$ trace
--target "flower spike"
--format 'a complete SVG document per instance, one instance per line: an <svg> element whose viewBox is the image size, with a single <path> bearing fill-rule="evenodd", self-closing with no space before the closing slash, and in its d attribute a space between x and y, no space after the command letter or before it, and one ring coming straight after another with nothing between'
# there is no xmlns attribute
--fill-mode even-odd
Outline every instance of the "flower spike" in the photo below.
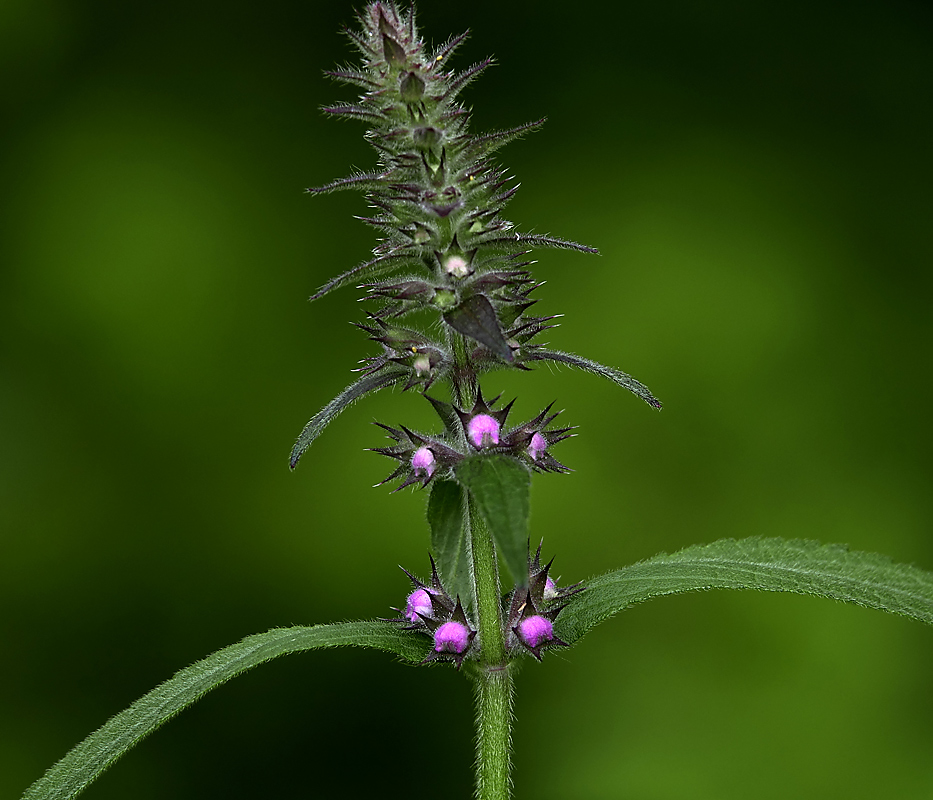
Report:
<svg viewBox="0 0 933 800"><path fill-rule="evenodd" d="M405 390L425 391L438 382L450 382L453 402L466 407L476 399L479 374L496 369L530 370L537 361L564 363L606 377L660 408L649 390L626 373L547 346L537 340L560 314L532 315L533 291L542 285L530 276L528 254L534 248L557 248L597 254L597 249L550 235L519 231L502 213L520 186L495 160L501 147L543 127L544 118L480 135L469 131L469 110L459 102L462 91L494 62L489 57L457 73L447 63L467 34L454 37L438 49L431 52L418 35L413 7L404 9L386 0L375 0L359 14L360 28L346 31L363 62L330 71L329 76L363 92L351 102L331 104L323 110L329 115L361 121L370 127L366 137L377 153L377 165L308 191L314 195L347 189L361 189L373 213L358 218L380 231L371 257L324 284L310 299L317 300L333 290L354 283L364 290L371 304L365 329L382 350L362 362L363 381L347 390L309 422L292 453L291 468L320 431L347 404L367 392L398 383ZM474 411L462 434L465 442L474 452L510 452L535 471L564 472L568 469L550 455L550 447L567 433L530 427L521 445L503 429L504 420ZM398 319L433 311L438 327L434 336L394 325ZM410 464L422 479L428 465Z"/></svg>

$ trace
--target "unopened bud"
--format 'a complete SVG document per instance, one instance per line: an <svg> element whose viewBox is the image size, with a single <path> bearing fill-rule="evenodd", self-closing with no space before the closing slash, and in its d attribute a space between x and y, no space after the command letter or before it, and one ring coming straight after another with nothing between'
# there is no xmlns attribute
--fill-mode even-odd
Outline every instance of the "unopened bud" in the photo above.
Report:
<svg viewBox="0 0 933 800"><path fill-rule="evenodd" d="M457 296L455 292L448 289L437 289L431 301L434 306L442 310L450 309L457 304Z"/></svg>
<svg viewBox="0 0 933 800"><path fill-rule="evenodd" d="M461 279L469 275L470 271L469 263L460 255L453 255L448 257L445 263L445 270L452 278Z"/></svg>
<svg viewBox="0 0 933 800"><path fill-rule="evenodd" d="M399 88L402 99L407 102L414 102L420 100L424 92L425 87L425 83L418 75L413 72L408 72L401 78Z"/></svg>
<svg viewBox="0 0 933 800"><path fill-rule="evenodd" d="M552 622L543 616L535 615L521 621L517 628L517 632L523 643L529 648L534 649L538 647L546 641L552 641L554 638Z"/></svg>
<svg viewBox="0 0 933 800"><path fill-rule="evenodd" d="M420 475L424 474L430 478L436 469L436 462L434 454L428 447L423 446L414 452L411 463L412 468L415 475Z"/></svg>
<svg viewBox="0 0 933 800"><path fill-rule="evenodd" d="M418 622L422 616L428 617L432 616L433 608L429 594L424 588L418 589L408 596L405 611L405 617L414 623Z"/></svg>
<svg viewBox="0 0 933 800"><path fill-rule="evenodd" d="M431 371L431 365L429 355L421 354L416 357L413 362L413 368L417 375L421 376L427 374Z"/></svg>
<svg viewBox="0 0 933 800"><path fill-rule="evenodd" d="M470 419L467 425L467 434L470 441L477 449L499 444L500 423L494 418L487 414L478 414Z"/></svg>
<svg viewBox="0 0 933 800"><path fill-rule="evenodd" d="M535 432L530 441L527 451L532 460L537 460L538 456L547 448L547 442L544 436L539 432Z"/></svg>
<svg viewBox="0 0 933 800"><path fill-rule="evenodd" d="M447 652L461 654L466 650L470 643L470 632L466 625L455 621L449 621L438 627L434 634L434 652Z"/></svg>
<svg viewBox="0 0 933 800"><path fill-rule="evenodd" d="M555 582L550 577L546 577L545 586L543 592L543 599L547 601L556 598L559 594L559 592Z"/></svg>

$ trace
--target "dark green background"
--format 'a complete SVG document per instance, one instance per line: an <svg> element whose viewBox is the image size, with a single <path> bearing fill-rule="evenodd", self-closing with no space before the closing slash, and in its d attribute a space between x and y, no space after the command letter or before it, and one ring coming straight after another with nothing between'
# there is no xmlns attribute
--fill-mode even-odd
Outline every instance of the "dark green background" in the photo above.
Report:
<svg viewBox="0 0 933 800"><path fill-rule="evenodd" d="M311 198L301 191L375 162L356 125L325 120L318 106L353 95L320 74L353 55L337 29L353 17L350 4L5 0L0 6L0 515L0 704L0 797L14 797L80 738L174 671L242 636L272 627L384 615L407 591L398 563L423 573L426 563L425 496L370 488L392 465L362 449L384 443L372 420L427 426L428 406L413 395L374 395L337 419L291 475L285 457L304 422L350 380L349 368L374 350L347 322L362 319L353 289L308 306L304 299L326 279L367 257L375 235L350 217L367 209L358 195ZM524 228L598 245L602 256L541 251L541 312L567 315L551 342L633 372L666 403L660 415L616 386L566 370L494 375L487 389L517 396L516 417L528 418L554 398L581 434L556 453L577 472L534 478L532 528L569 582L694 542L759 534L836 540L933 569L930 412L933 18L920 2L513 4L483 0L468 4L421 3L421 27L435 44L468 26L475 32L457 60L462 67L493 52L501 63L467 94L477 129L512 126L547 113L546 129L502 154L524 185L508 215ZM930 798L933 788L933 631L916 623L803 597L714 593L654 601L600 627L575 650L526 665L518 680L516 777L518 798ZM377 652L334 651L293 657L264 667L212 694L131 753L87 793L87 798L469 797L473 753L470 687L452 669L410 669Z"/></svg>

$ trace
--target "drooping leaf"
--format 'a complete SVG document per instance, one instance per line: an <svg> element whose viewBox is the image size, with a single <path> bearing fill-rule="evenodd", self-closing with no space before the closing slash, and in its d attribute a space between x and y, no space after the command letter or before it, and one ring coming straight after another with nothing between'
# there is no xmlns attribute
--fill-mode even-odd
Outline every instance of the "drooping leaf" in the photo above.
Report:
<svg viewBox="0 0 933 800"><path fill-rule="evenodd" d="M801 540L757 538L720 540L711 544L693 546L673 554L662 554L628 567L605 574L585 583L587 590L575 597L558 619L559 636L571 644L599 622L633 605L657 596L718 588L729 589L749 589L806 594L848 602L909 617L933 625L933 573L908 565L895 563L882 555L849 550L844 546Z"/></svg>
<svg viewBox="0 0 933 800"><path fill-rule="evenodd" d="M508 362L512 361L514 357L502 330L494 308L489 300L482 295L473 295L443 315L444 320L458 332L475 340Z"/></svg>
<svg viewBox="0 0 933 800"><path fill-rule="evenodd" d="M459 482L469 490L471 496L490 531L500 556L505 563L515 582L521 585L527 585L528 523L530 512L530 493L531 477L529 472L517 459L504 455L487 455L479 454L465 459L457 466L455 473Z"/></svg>
<svg viewBox="0 0 933 800"><path fill-rule="evenodd" d="M661 409L662 405L644 385L626 373L612 367L608 367L591 360L569 353L553 350L535 349L526 356L525 361L533 361L537 360L558 362L567 364L608 379L627 389L642 399L654 408Z"/></svg>
<svg viewBox="0 0 933 800"><path fill-rule="evenodd" d="M27 790L21 800L64 800L75 797L121 756L145 737L212 689L256 666L277 657L306 650L342 646L359 646L389 651L411 662L419 662L426 653L426 641L418 635L385 622L357 621L307 627L276 629L248 637L182 670L114 717L76 746Z"/></svg>
<svg viewBox="0 0 933 800"><path fill-rule="evenodd" d="M455 481L435 480L427 505L427 520L431 529L431 545L440 578L447 592L453 597L459 596L464 606L469 608L473 603L466 532L464 521L465 500L463 487Z"/></svg>
<svg viewBox="0 0 933 800"><path fill-rule="evenodd" d="M366 375L347 387L308 422L299 436L291 452L289 463L290 469L295 469L300 458L327 425L348 406L368 393L376 391L399 382L408 375L408 370L400 367L396 369L386 368L376 373Z"/></svg>

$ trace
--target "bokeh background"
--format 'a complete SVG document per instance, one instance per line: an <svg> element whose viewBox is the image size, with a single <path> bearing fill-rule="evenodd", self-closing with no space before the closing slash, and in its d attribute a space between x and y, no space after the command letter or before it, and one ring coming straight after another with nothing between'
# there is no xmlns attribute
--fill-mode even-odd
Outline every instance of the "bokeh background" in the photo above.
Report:
<svg viewBox="0 0 933 800"><path fill-rule="evenodd" d="M351 379L350 368L373 349L347 322L362 317L352 288L309 306L304 299L326 279L367 257L375 234L351 218L366 211L357 194L312 198L301 191L375 162L356 125L326 120L318 107L353 95L321 74L353 54L338 29L353 19L350 3L6 0L0 5L0 704L0 797L15 797L73 744L172 672L241 637L273 627L385 615L408 588L396 565L426 569L425 495L371 488L392 466L364 449L384 442L371 420L427 426L430 410L414 394L376 394L342 415L289 475L285 457L302 424ZM550 342L633 372L666 403L660 415L616 386L567 370L495 375L487 389L517 396L516 415L527 418L552 399L581 433L558 453L576 473L534 478L532 531L567 582L696 542L752 535L821 538L933 568L933 473L930 411L933 16L922 2L687 2L532 5L481 0L468 4L420 3L420 27L435 44L469 26L474 32L457 59L463 67L493 52L500 64L468 91L476 129L507 127L548 114L546 129L501 154L523 185L508 215L522 226L599 246L602 256L542 251L540 310L567 315ZM523 667L518 683L515 774L518 798L930 798L933 783L933 630L876 612L795 596L713 593L654 600L594 630L578 648ZM471 796L471 688L453 669L411 669L376 651L329 651L280 659L214 692L141 745L88 790L87 799Z"/></svg>

